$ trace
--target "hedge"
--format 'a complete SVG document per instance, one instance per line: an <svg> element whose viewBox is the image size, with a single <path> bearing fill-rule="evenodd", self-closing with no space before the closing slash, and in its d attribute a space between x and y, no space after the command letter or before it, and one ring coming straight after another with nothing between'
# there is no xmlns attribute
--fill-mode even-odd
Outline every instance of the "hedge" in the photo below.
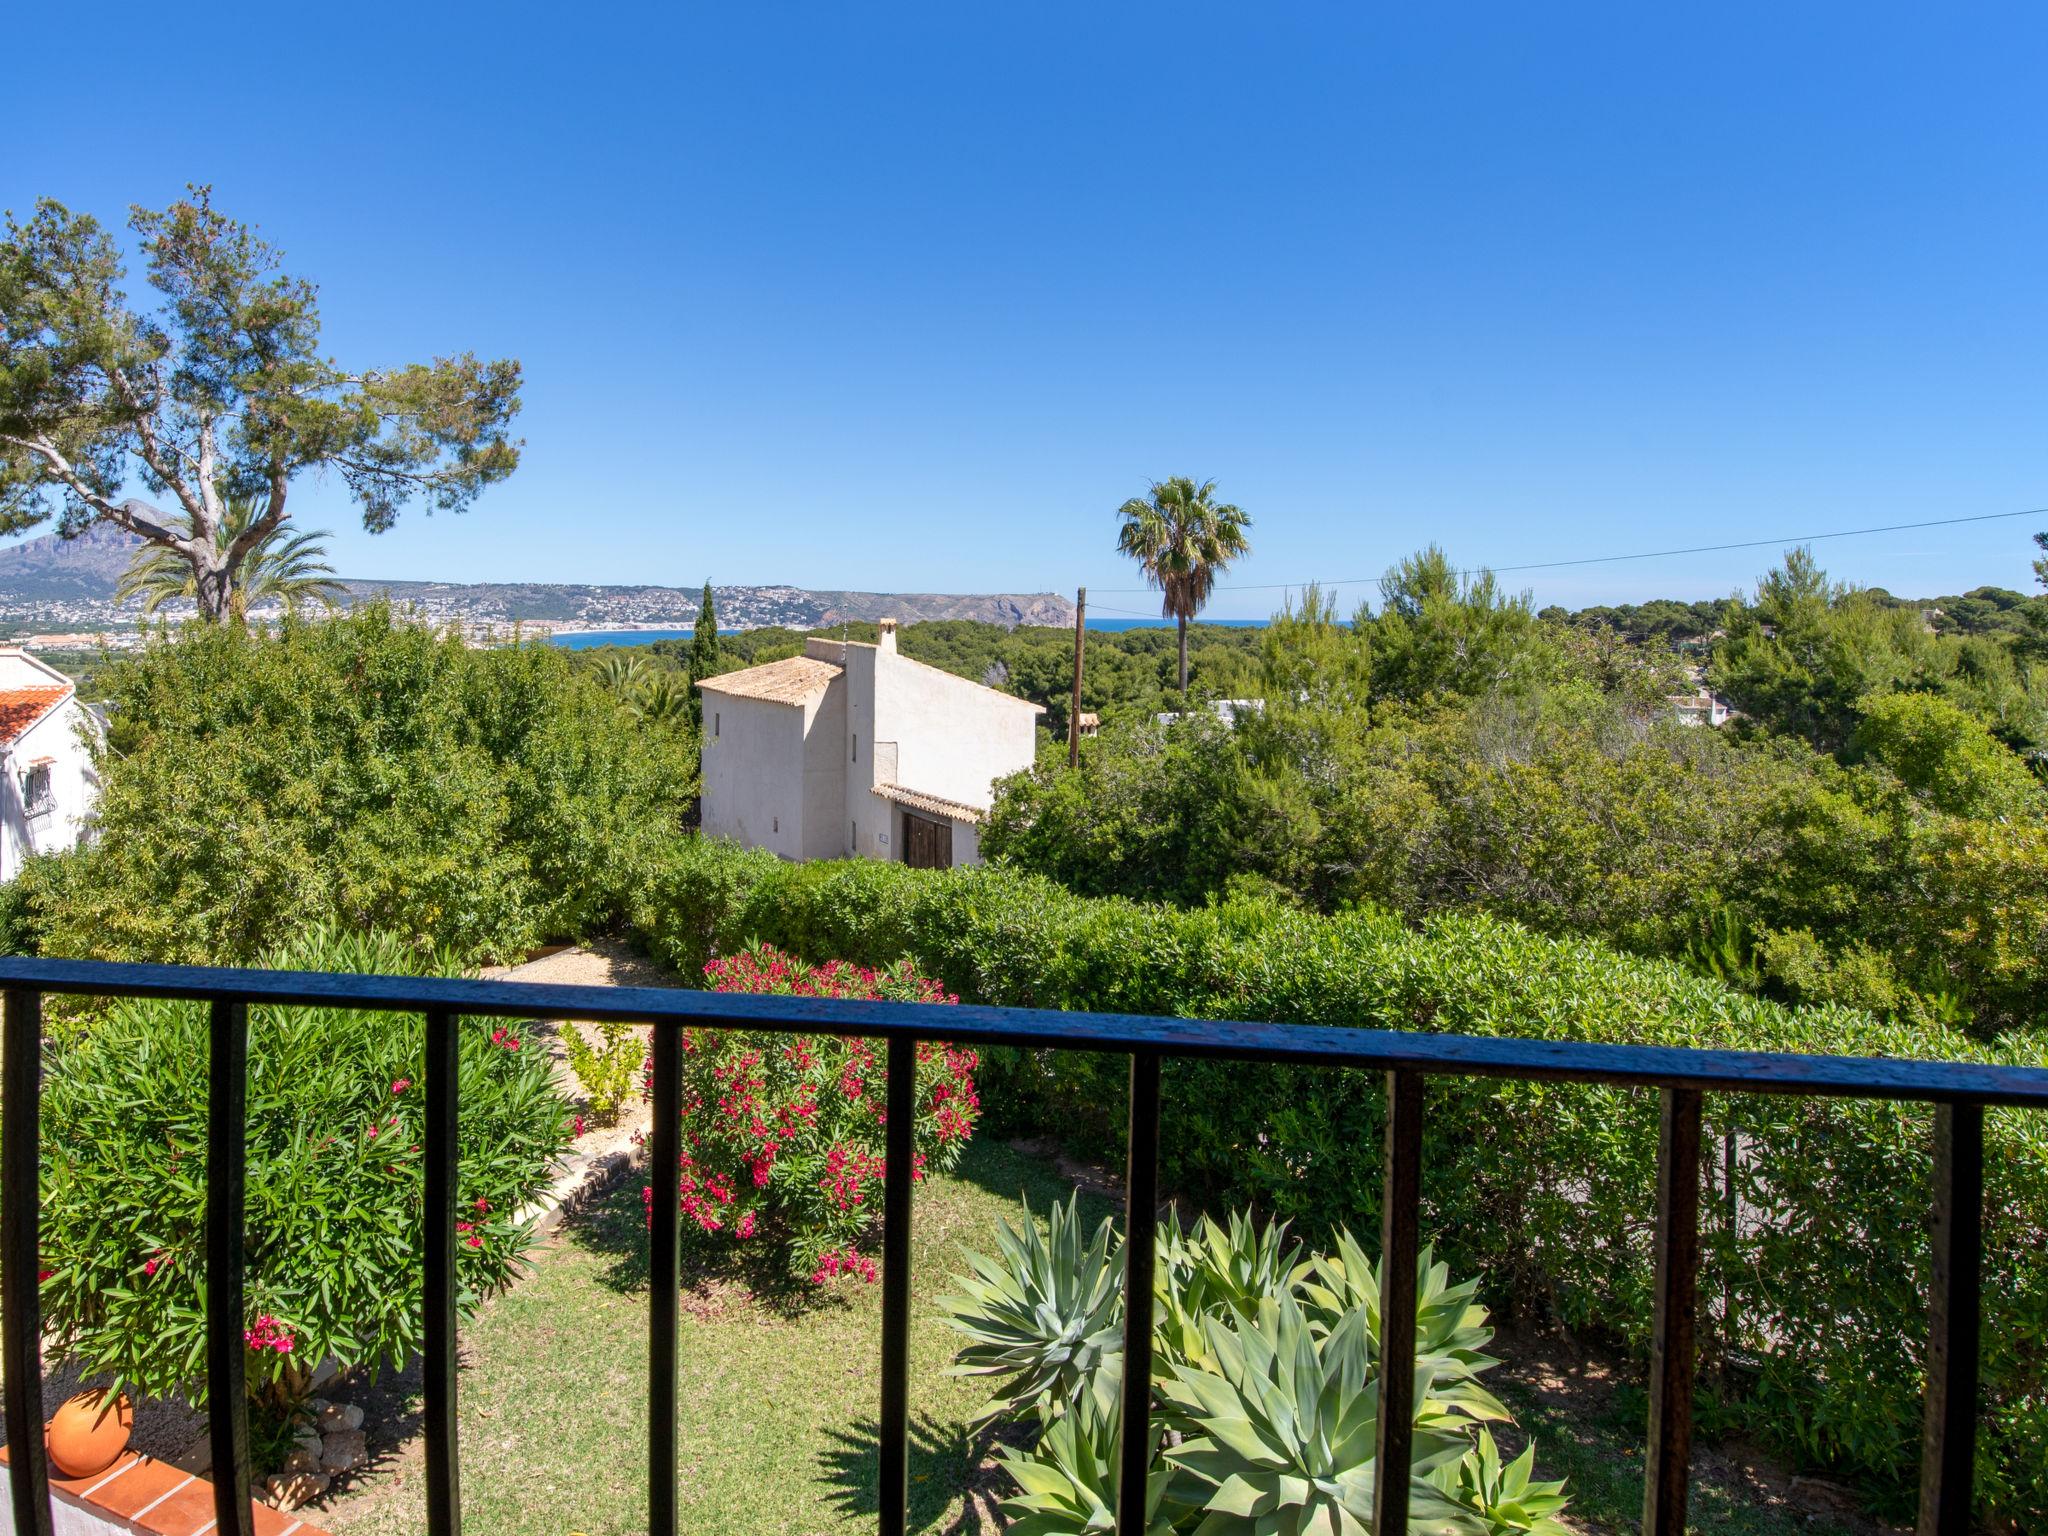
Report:
<svg viewBox="0 0 2048 1536"><path fill-rule="evenodd" d="M634 917L643 943L687 974L757 938L807 956L883 964L908 955L969 1002L1668 1045L2048 1064L2048 1048L2025 1037L1988 1047L1951 1032L1886 1025L1848 1008L1788 1008L1734 992L1668 963L1624 956L1598 943L1545 938L1489 917L1440 917L1417 929L1373 910L1323 916L1253 900L1189 910L1086 897L998 867L932 873L867 860L797 865L712 840L690 840L642 894ZM1711 1094L1703 1158L1701 1330L1713 1419L1865 1486L1881 1503L1902 1504L1917 1477L1927 1290L1931 1112L1921 1105ZM1657 1100L1648 1090L1437 1079L1428 1100L1424 1223L1453 1267L1485 1275L1491 1304L1646 1348L1651 1316ZM1378 1219L1382 1094L1377 1073L1180 1061L1163 1075L1162 1176L1178 1194L1205 1205L1248 1201L1317 1235L1339 1223L1370 1231ZM1996 1109L1987 1115L1984 1391L1978 1482L1983 1513L2040 1528L2048 1509L2048 1116ZM1084 1053L994 1053L983 1086L990 1113L1114 1139L1124 1086L1122 1058ZM1722 1165L1728 1137L1737 1149L1733 1223Z"/></svg>

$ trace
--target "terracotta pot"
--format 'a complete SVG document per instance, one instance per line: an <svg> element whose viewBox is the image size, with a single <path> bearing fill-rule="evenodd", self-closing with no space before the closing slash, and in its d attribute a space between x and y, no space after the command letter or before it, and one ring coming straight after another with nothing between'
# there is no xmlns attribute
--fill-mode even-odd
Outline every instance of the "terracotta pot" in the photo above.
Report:
<svg viewBox="0 0 2048 1536"><path fill-rule="evenodd" d="M68 1478L90 1477L109 1468L118 1458L129 1442L133 1421L132 1406L124 1394L108 1406L103 1390L80 1393L66 1401L47 1424L46 1442L51 1468Z"/></svg>

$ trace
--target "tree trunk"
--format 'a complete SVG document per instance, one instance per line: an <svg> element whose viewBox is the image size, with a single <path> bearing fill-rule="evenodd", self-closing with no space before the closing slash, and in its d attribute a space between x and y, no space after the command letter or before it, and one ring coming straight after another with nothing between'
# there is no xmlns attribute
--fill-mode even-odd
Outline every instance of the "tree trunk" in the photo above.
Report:
<svg viewBox="0 0 2048 1536"><path fill-rule="evenodd" d="M232 611L233 571L228 568L217 551L196 551L192 557L195 597L199 618L210 623L218 623L229 617Z"/></svg>
<svg viewBox="0 0 2048 1536"><path fill-rule="evenodd" d="M1185 696L1188 686L1188 618L1184 615L1177 615L1178 635L1178 684L1181 694Z"/></svg>

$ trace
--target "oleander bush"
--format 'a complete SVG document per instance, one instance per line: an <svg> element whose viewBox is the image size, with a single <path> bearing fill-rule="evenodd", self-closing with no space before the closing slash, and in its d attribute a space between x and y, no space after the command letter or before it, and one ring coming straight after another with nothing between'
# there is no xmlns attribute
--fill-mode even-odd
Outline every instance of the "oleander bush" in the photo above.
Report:
<svg viewBox="0 0 2048 1536"><path fill-rule="evenodd" d="M1204 1216L1190 1234L1172 1220L1160 1242L1153 1301L1152 1456L1145 1529L1220 1536L1303 1536L1372 1530L1381 1351L1380 1273L1341 1227L1332 1251L1307 1258L1280 1224L1259 1229L1240 1212L1224 1228ZM959 1294L939 1300L947 1323L965 1337L954 1372L996 1381L988 1414L1021 1422L1038 1435L1028 1447L1005 1446L999 1457L1019 1488L1004 1508L1025 1536L1112 1530L1121 1410L1123 1289L1120 1244L1107 1218L1084 1248L1076 1197L1051 1212L1049 1236L999 1223L997 1257L968 1253L973 1273L959 1277ZM1565 1536L1563 1484L1534 1482L1535 1446L1504 1467L1488 1426L1510 1417L1477 1378L1498 1362L1482 1352L1492 1336L1473 1281L1450 1285L1448 1270L1426 1250L1419 1258L1415 1404L1409 1502L1413 1527L1447 1536Z"/></svg>
<svg viewBox="0 0 2048 1536"><path fill-rule="evenodd" d="M697 967L758 937L792 951L871 964L907 955L969 1002L1653 1044L2048 1065L2048 1046L2030 1035L1983 1043L1937 1026L1890 1025L1841 1006L1794 1008L1740 993L1669 962L1628 957L1601 943L1538 936L1497 918L1451 915L1414 927L1370 909L1323 916L1248 897L1191 910L1085 897L999 867L931 873L870 861L794 865L710 839L683 844L641 894L634 918L651 949L681 968ZM1916 1480L1927 1288L1931 1113L1921 1105L1716 1094L1707 1099L1701 1333L1715 1413L1785 1451L1896 1502ZM1436 1079L1429 1088L1424 1218L1454 1269L1486 1274L1495 1300L1643 1350L1651 1321L1656 1096L1640 1090ZM1378 1218L1383 1090L1372 1072L1176 1061L1163 1074L1162 1166L1172 1187L1209 1207L1246 1203L1318 1238L1341 1224L1370 1229ZM1987 1114L1984 1385L1978 1473L1984 1513L2029 1525L2048 1520L2048 1126L2041 1116L1996 1109ZM1115 1147L1124 1094L1121 1059L1080 1053L990 1051L981 1078L1002 1129L1048 1128ZM1733 1140L1734 1190L1727 1188L1724 1151Z"/></svg>
<svg viewBox="0 0 2048 1536"><path fill-rule="evenodd" d="M735 1241L758 1239L785 1249L793 1272L819 1285L849 1274L874 1282L877 1266L859 1245L881 1210L888 1069L876 1042L860 1037L691 1028L683 1033L681 1209L689 1227ZM958 1000L905 961L875 969L833 960L814 967L762 944L704 965L709 989L730 992L947 1005ZM941 1042L919 1041L913 1179L953 1167L973 1132L980 1104L974 1078L979 1054ZM642 1196L651 1218L653 1191L645 1185Z"/></svg>
<svg viewBox="0 0 2048 1536"><path fill-rule="evenodd" d="M273 1441L302 1403L321 1360L397 1368L422 1345L423 1025L419 1015L260 1006L249 1010L245 1251L247 1379L258 1446ZM203 1004L126 1000L53 1037L45 1075L42 1142L42 1301L51 1353L140 1392L203 1404L209 1027ZM546 1054L501 1028L470 1020L459 1032L459 1309L466 1317L519 1267L531 1234L516 1214L542 1192L568 1140L569 1105L555 1088ZM392 936L317 932L264 958L280 967L419 975L453 971Z"/></svg>

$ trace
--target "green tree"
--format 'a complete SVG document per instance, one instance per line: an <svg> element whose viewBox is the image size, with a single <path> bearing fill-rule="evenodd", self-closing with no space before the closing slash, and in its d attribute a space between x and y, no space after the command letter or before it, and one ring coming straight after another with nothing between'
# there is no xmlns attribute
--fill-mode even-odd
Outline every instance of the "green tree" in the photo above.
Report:
<svg viewBox="0 0 2048 1536"><path fill-rule="evenodd" d="M228 596L228 616L241 622L251 607L275 601L294 617L313 603L331 611L344 588L324 559L325 530L302 532L280 521L250 544L240 575ZM196 599L197 582L192 566L177 550L153 543L140 549L115 591L118 602L140 597L144 613L155 614L172 601ZM222 536L231 546L250 527L265 520L261 498L230 489L222 495ZM191 533L190 519L174 513L172 520L180 532Z"/></svg>
<svg viewBox="0 0 2048 1536"><path fill-rule="evenodd" d="M1217 574L1250 551L1246 531L1252 520L1237 506L1215 501L1215 480L1197 483L1185 476L1152 483L1147 496L1129 498L1120 509L1119 551L1138 562L1149 584L1163 592L1162 613L1176 620L1178 631L1178 689L1185 694L1188 682L1187 628L1211 594Z"/></svg>
<svg viewBox="0 0 2048 1536"><path fill-rule="evenodd" d="M1509 596L1501 592L1491 571L1466 574L1453 567L1443 549L1433 544L1390 569L1380 582L1381 610L1376 619L1361 609L1356 626L1370 632L1374 696L1418 703L1436 697L1476 697L1508 683L1518 664L1529 658L1541 636L1528 594Z"/></svg>
<svg viewBox="0 0 2048 1536"><path fill-rule="evenodd" d="M92 217L45 198L24 223L8 215L0 249L0 531L16 532L56 515L66 537L104 520L138 535L189 567L200 617L217 622L234 611L233 594L259 544L285 522L293 480L307 472L332 471L351 492L371 533L388 530L408 502L458 512L516 468L522 445L507 434L519 406L517 361L480 362L472 353L389 369L350 370L322 357L315 286L281 271L279 254L251 228L216 211L204 186L158 213L136 207L130 217L157 303L132 308L124 291L126 265L111 235ZM261 498L262 514L231 533L224 496ZM156 501L120 496L136 480Z"/></svg>
<svg viewBox="0 0 2048 1536"><path fill-rule="evenodd" d="M720 667L720 644L712 588L708 580L704 583L700 608L695 624L690 648L689 671L691 684L716 675ZM701 696L692 685L687 692L687 712L693 723L701 723Z"/></svg>

